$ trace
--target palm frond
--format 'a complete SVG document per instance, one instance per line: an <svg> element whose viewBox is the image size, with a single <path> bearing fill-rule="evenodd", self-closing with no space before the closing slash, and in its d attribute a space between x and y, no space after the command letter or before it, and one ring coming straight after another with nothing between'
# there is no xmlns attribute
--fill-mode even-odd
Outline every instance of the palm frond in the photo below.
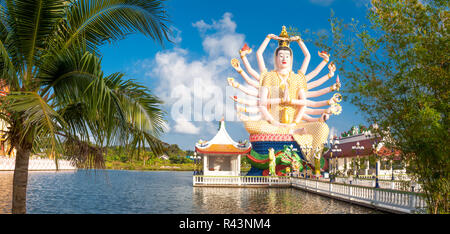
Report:
<svg viewBox="0 0 450 234"><path fill-rule="evenodd" d="M110 42L122 39L127 35L131 33L139 32L162 44L164 39L168 39L169 28L166 25L168 18L164 9L163 1L159 0L110 0L106 1L98 0L87 0L83 1L73 1L67 12L67 22L60 26L58 37L63 38L63 48L69 48L73 43L78 42L86 43L90 51L94 51L98 52L97 48L106 42Z"/></svg>
<svg viewBox="0 0 450 234"><path fill-rule="evenodd" d="M0 4L0 75L3 81L11 88L16 89L19 85L19 81L16 75L17 71L17 61L14 61L14 58L16 58L15 48L16 48L14 41L10 40L11 33L8 27L7 21L8 15L4 6Z"/></svg>
<svg viewBox="0 0 450 234"><path fill-rule="evenodd" d="M123 74L117 73L105 78L108 85L114 92L119 101L121 109L124 114L127 127L128 144L131 149L133 149L137 146L145 147L147 144L155 154L160 154L162 151L162 147L159 140L156 139L164 132L165 121L164 116L164 111L160 108L162 101L150 93L147 88L132 80L123 80Z"/></svg>
<svg viewBox="0 0 450 234"><path fill-rule="evenodd" d="M50 35L53 35L57 27L57 23L64 17L66 4L64 0L17 0L13 1L8 1L7 7L8 12L10 15L9 21L18 52L22 58L26 66L25 79L30 80L37 68L36 63L39 62L40 55L46 50L48 45L47 41Z"/></svg>
<svg viewBox="0 0 450 234"><path fill-rule="evenodd" d="M19 86L19 82L18 78L16 74L17 72L9 53L8 50L2 40L0 40L0 74L1 76L3 81L10 87L16 90Z"/></svg>
<svg viewBox="0 0 450 234"><path fill-rule="evenodd" d="M76 98L82 95L79 93L82 92L94 81L103 76L103 73L101 69L101 61L98 57L81 47L73 48L52 56L46 57L37 76L39 85L43 87L41 91L42 95L46 95L50 91L58 98Z"/></svg>
<svg viewBox="0 0 450 234"><path fill-rule="evenodd" d="M131 156L136 149L148 147L156 154L161 154L163 150L161 142L157 138L162 132L162 126L164 122L163 116L163 112L159 107L161 101L157 98L151 95L146 88L132 81L123 79L123 74L119 73L115 73L105 78L100 77L91 83L82 95L78 97L77 102L63 104L64 108L59 111L66 123L65 135L71 135L70 139L67 138L65 142L65 149L70 151L67 154L81 165L88 167L96 165L103 165L98 161L99 157L96 153L103 152L103 148L113 145L127 146ZM72 145L75 141L84 146L77 151L77 148ZM80 153L78 157L76 152Z"/></svg>
<svg viewBox="0 0 450 234"><path fill-rule="evenodd" d="M22 141L25 136L33 136L35 141L39 141L39 144L35 144L42 148L47 150L47 152L57 152L60 143L57 134L59 129L66 124L59 114L51 107L48 104L40 95L35 92L12 92L2 98L3 107L6 112L11 113L17 116L16 119L20 119L21 123L15 122L21 125L21 131L15 133L20 135L21 137L15 138Z"/></svg>
<svg viewBox="0 0 450 234"><path fill-rule="evenodd" d="M86 107L84 103L80 102L75 102L73 103L69 103L65 105L58 112L67 124L64 129L65 135L74 136L78 136L79 141L89 142L90 132L87 125L86 111Z"/></svg>
<svg viewBox="0 0 450 234"><path fill-rule="evenodd" d="M86 169L95 168L105 168L104 153L106 152L106 148L101 147L94 145L88 141L79 139L76 136L66 135L65 134L64 149L65 154L69 160L75 163L78 168L88 168Z"/></svg>
<svg viewBox="0 0 450 234"><path fill-rule="evenodd" d="M150 93L147 88L131 80L125 80L123 73L114 73L104 78L100 78L95 81L93 81L80 100L82 100L86 108L86 122L91 133L97 141L98 144L111 145L126 145L132 150L138 146L148 146L156 153L161 153L161 147L160 142L156 140L164 131L165 121L163 117L165 113L160 108L162 101Z"/></svg>

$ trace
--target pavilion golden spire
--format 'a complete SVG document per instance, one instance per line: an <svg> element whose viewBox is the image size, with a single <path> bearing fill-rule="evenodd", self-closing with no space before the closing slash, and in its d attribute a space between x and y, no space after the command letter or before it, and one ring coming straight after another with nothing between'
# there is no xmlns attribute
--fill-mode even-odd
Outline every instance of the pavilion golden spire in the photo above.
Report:
<svg viewBox="0 0 450 234"><path fill-rule="evenodd" d="M286 39L280 40L279 41L279 47L289 47L289 36L286 30L286 27L284 26L282 26L282 30L279 36L279 37L284 38Z"/></svg>

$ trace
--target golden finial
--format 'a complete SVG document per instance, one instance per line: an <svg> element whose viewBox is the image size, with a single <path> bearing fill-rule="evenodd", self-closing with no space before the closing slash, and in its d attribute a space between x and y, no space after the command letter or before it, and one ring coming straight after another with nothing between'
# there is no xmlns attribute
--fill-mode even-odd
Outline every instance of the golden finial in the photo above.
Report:
<svg viewBox="0 0 450 234"><path fill-rule="evenodd" d="M289 38L288 34L286 30L286 27L284 26L282 26L282 30L279 36L280 37Z"/></svg>
<svg viewBox="0 0 450 234"><path fill-rule="evenodd" d="M279 43L279 47L289 47L289 36L286 30L286 27L284 26L282 26L282 30L279 36L281 38L283 38L283 40L280 40Z"/></svg>

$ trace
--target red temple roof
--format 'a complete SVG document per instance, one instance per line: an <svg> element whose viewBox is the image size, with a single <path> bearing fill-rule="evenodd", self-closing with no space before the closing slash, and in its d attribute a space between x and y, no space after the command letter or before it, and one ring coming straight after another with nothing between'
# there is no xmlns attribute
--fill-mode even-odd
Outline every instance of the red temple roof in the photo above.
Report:
<svg viewBox="0 0 450 234"><path fill-rule="evenodd" d="M375 155L375 150L377 156L384 157L390 156L394 153L394 160L399 160L401 152L399 150L395 150L395 153L390 149L379 143L377 149L373 149L373 144L374 146L375 141L380 142L380 139L373 138L363 139L360 137L353 140L348 140L342 143L336 145L338 149L341 149L341 152L334 152L330 149L322 156L325 158L330 158L332 153L332 157L345 158L349 157L364 156ZM360 150L353 149L353 146L356 146L359 141L359 147L364 147L364 149L358 149ZM334 148L334 145L331 147Z"/></svg>

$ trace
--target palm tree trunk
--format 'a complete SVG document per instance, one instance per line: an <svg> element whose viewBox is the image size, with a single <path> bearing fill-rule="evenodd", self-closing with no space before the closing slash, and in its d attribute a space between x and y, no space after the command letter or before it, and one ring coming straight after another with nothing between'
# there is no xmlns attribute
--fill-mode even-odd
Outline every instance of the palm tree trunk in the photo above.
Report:
<svg viewBox="0 0 450 234"><path fill-rule="evenodd" d="M24 144L17 147L17 149L14 174L13 179L13 187L12 210L12 214L26 214L26 194L28 178L28 169L29 161L31 150L31 144Z"/></svg>

